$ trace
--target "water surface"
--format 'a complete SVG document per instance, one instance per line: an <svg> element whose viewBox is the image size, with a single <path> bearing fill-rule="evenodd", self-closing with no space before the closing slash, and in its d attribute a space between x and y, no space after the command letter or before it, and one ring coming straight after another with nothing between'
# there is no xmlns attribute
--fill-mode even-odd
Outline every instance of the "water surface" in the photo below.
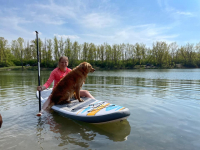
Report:
<svg viewBox="0 0 200 150"><path fill-rule="evenodd" d="M102 125L94 125L86 123L74 121L63 117L53 111L48 111L41 117L37 117L36 114L38 111L38 101L35 96L36 87L38 83L37 78L37 71L0 71L0 112L3 117L3 124L0 130L0 149L5 150L11 149L20 150L28 150L45 149L49 150L78 149L110 149L159 150L163 149L172 150L200 150L200 69L148 69L146 70L129 70L107 71L99 71L89 74L85 84L83 85L83 89L89 90L92 95L97 99L124 106L129 108L131 113L130 117L126 120L122 122L111 123ZM41 71L41 82L43 85L49 76L50 71Z"/></svg>

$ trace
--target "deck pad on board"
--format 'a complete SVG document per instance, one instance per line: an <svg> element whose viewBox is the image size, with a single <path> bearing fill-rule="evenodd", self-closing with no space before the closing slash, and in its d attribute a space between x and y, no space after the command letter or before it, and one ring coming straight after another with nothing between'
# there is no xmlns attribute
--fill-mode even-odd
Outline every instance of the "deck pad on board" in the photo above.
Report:
<svg viewBox="0 0 200 150"><path fill-rule="evenodd" d="M130 115L130 113L129 109L118 105L108 103L110 102L102 101L98 100L85 97L81 99L85 100L82 102L80 102L76 99L71 99L71 103L59 105L56 105L52 106L52 109L57 112L63 116L73 119L90 123L99 123L108 122L116 120L122 120L126 118ZM52 89L48 89L41 92L41 102L44 103L48 98L52 91ZM38 91L36 94L36 95L38 99Z"/></svg>
<svg viewBox="0 0 200 150"><path fill-rule="evenodd" d="M84 102L80 102L76 99L71 98L70 101L72 102L70 103L59 105L55 105L58 107L62 109L68 110L69 112L69 110L75 112L79 110L80 109L81 109L86 106L96 101L96 100L89 98L82 97L84 98L81 98L85 101ZM49 90L45 90L41 92L41 98L45 100L47 99L52 92L52 91L50 88ZM72 109L69 108L74 108Z"/></svg>
<svg viewBox="0 0 200 150"><path fill-rule="evenodd" d="M58 107L62 109L69 110L73 112L79 111L78 110L83 108L84 107L85 107L90 104L96 101L97 100L86 98L81 98L85 101L84 102L80 102L77 100L71 100L71 103L67 104L59 105L55 105Z"/></svg>

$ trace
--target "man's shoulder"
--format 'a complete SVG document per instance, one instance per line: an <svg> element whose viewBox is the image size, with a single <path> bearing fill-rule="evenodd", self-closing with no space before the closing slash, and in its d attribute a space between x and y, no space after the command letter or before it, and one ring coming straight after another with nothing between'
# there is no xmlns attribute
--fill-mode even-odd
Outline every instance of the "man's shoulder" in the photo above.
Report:
<svg viewBox="0 0 200 150"><path fill-rule="evenodd" d="M57 73L58 72L58 68L56 68L50 73Z"/></svg>
<svg viewBox="0 0 200 150"><path fill-rule="evenodd" d="M58 69L58 67L57 67L52 71L57 71Z"/></svg>

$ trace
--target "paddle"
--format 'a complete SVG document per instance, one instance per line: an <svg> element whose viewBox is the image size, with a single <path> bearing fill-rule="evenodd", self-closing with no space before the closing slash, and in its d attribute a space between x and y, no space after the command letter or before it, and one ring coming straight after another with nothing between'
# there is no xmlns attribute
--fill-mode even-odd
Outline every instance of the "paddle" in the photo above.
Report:
<svg viewBox="0 0 200 150"><path fill-rule="evenodd" d="M39 47L38 36L38 32L36 31L35 30L36 34L37 48L37 54L38 68L38 86L40 86L40 68L39 55ZM41 110L41 91L39 91L39 113Z"/></svg>

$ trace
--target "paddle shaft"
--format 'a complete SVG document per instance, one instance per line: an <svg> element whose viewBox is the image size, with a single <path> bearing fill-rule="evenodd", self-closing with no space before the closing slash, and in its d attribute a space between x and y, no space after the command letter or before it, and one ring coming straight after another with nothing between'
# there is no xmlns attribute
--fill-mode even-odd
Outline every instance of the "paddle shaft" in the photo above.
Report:
<svg viewBox="0 0 200 150"><path fill-rule="evenodd" d="M36 32L36 36L37 50L37 54L38 68L38 86L40 86L40 67L39 54L39 46L38 37L38 33L39 32L35 31ZM39 91L39 113L41 110L41 91Z"/></svg>

